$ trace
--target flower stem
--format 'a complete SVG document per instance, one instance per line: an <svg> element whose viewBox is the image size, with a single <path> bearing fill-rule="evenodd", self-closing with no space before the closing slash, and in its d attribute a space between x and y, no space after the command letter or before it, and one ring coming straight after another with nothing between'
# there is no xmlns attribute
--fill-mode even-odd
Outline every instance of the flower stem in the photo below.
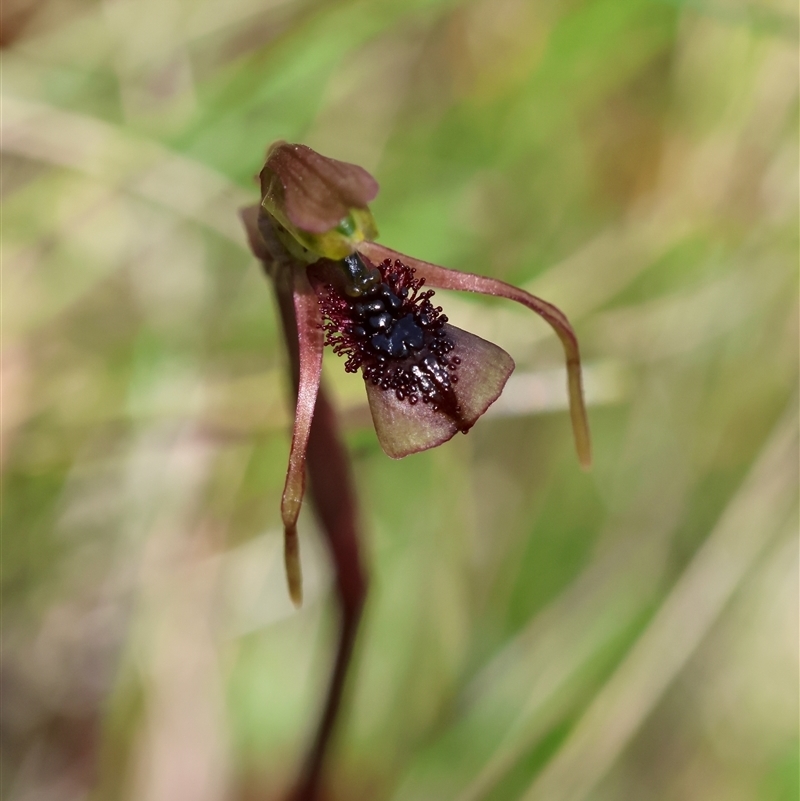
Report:
<svg viewBox="0 0 800 801"><path fill-rule="evenodd" d="M366 578L359 555L356 503L348 456L338 434L335 411L322 389L317 400L308 453L310 489L316 510L326 536L335 569L337 595L340 609L340 624L338 645L325 703L315 736L291 801L315 801L318 797L324 760L337 721L367 589Z"/></svg>

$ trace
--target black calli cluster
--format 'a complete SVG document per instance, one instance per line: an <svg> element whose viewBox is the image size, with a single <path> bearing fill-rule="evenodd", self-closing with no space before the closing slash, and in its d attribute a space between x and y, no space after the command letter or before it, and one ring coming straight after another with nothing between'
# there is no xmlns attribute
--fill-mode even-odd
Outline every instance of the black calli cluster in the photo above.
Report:
<svg viewBox="0 0 800 801"><path fill-rule="evenodd" d="M366 264L362 256L353 255L341 263L342 286L326 283L320 298L327 344L340 356L346 357L345 369L349 372L362 371L365 380L413 405L421 401L458 419L460 408L452 386L458 381L457 370L461 360L453 352L455 345L447 333L447 316L442 313L442 308L431 303L433 291L424 289L424 279L414 279L415 270L398 261L386 260L376 267Z"/></svg>

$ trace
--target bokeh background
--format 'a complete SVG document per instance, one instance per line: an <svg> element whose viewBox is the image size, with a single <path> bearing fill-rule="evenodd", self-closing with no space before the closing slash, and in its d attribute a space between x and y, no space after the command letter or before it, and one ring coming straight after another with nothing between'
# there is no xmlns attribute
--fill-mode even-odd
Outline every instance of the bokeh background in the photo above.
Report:
<svg viewBox="0 0 800 801"><path fill-rule="evenodd" d="M279 799L295 772L318 713L336 634L329 565L310 508L301 521L308 598L298 613L285 597L278 508L289 444L286 366L269 287L245 247L236 209L257 199L253 178L272 139L299 141L372 170L383 187L373 207L384 244L424 259L513 281L561 306L582 341L596 459L592 473L581 473L571 445L560 346L544 322L502 302L440 293L451 319L507 348L519 366L503 397L468 436L396 463L382 455L370 426L361 382L328 353L324 373L341 409L360 493L371 591L331 771L331 798L385 801L790 801L798 798L797 350L798 346L798 12L791 0L5 0L2 7L2 458L2 796L9 801Z"/></svg>

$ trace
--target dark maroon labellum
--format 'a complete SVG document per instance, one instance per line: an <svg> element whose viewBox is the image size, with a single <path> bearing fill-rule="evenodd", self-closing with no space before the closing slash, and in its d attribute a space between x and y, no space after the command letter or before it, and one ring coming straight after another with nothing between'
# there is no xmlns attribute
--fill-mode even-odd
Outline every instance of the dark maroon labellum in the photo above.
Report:
<svg viewBox="0 0 800 801"><path fill-rule="evenodd" d="M341 264L344 286L325 283L319 295L326 341L337 355L346 357L345 370L351 373L361 370L365 380L386 391L393 391L398 399L413 405L421 401L457 420L461 417L461 409L454 391L460 358L452 352L455 346L445 330L448 320L441 307L431 304L432 290L423 289L425 280L414 278L415 270L398 261L386 260L376 268L356 254Z"/></svg>

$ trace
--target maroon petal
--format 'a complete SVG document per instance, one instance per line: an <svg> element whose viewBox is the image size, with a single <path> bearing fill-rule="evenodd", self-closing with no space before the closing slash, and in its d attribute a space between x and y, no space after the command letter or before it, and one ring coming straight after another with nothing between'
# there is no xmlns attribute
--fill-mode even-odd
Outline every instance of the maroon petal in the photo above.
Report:
<svg viewBox="0 0 800 801"><path fill-rule="evenodd" d="M425 277L426 286L445 289L467 291L503 297L520 303L538 314L549 323L561 340L566 356L571 419L576 447L581 465L587 469L591 464L591 446L588 422L583 395L579 348L577 337L565 315L555 306L520 289L498 280L445 268L404 255L373 242L363 242L358 249L376 263L385 259L400 260L416 270L416 277Z"/></svg>
<svg viewBox="0 0 800 801"><path fill-rule="evenodd" d="M289 462L281 506L285 537L285 560L290 597L298 607L302 602L302 581L296 525L304 494L306 453L314 410L320 381L323 349L323 333L321 327L321 318L317 298L309 283L304 270L297 269L293 271L294 289L294 299L299 349L299 380L297 401Z"/></svg>
<svg viewBox="0 0 800 801"><path fill-rule="evenodd" d="M391 458L399 458L434 447L449 440L460 430L466 432L499 396L514 367L514 362L506 352L492 343L453 326L445 325L447 336L455 346L453 351L460 359L454 391L460 408L456 417L443 409L435 410L428 404L420 402L412 405L406 400L399 400L394 392L384 390L367 381L366 388L374 425L382 448Z"/></svg>
<svg viewBox="0 0 800 801"><path fill-rule="evenodd" d="M377 181L364 169L356 165L325 157L304 145L276 142L269 150L265 166L261 173L262 197L269 198L283 208L290 222L299 229L314 234L322 234L337 226L353 208L364 208L376 195L379 188Z"/></svg>

